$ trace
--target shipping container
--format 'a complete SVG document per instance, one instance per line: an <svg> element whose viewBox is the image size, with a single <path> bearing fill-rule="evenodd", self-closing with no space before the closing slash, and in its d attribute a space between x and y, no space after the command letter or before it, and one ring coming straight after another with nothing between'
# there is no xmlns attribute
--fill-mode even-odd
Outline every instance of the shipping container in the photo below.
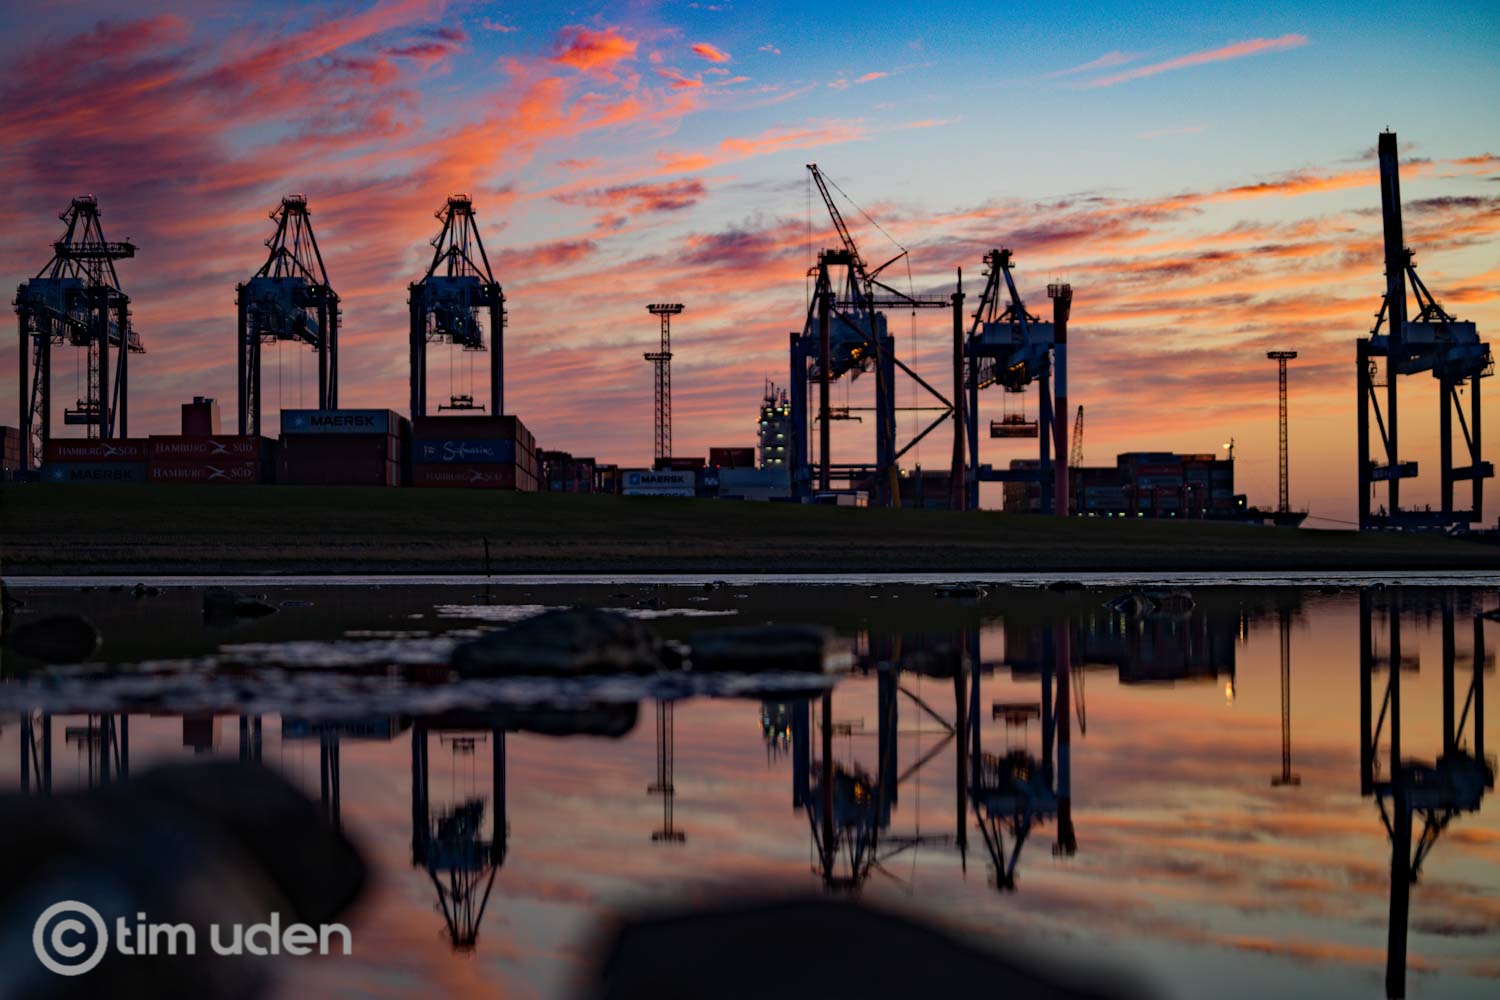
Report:
<svg viewBox="0 0 1500 1000"><path fill-rule="evenodd" d="M399 438L386 435L309 435L286 437L281 443L282 455L308 461L323 459L334 461L355 459L376 462L402 462L404 450Z"/></svg>
<svg viewBox="0 0 1500 1000"><path fill-rule="evenodd" d="M385 461L362 458L324 459L284 455L281 464L280 481L291 484L306 485L400 486L402 481L400 461Z"/></svg>
<svg viewBox="0 0 1500 1000"><path fill-rule="evenodd" d="M709 449L708 465L724 469L751 469L755 467L755 447L721 447Z"/></svg>
<svg viewBox="0 0 1500 1000"><path fill-rule="evenodd" d="M700 457L678 457L657 458L653 465L653 471L664 471L669 470L676 471L695 472L704 469L706 465L705 459Z"/></svg>
<svg viewBox="0 0 1500 1000"><path fill-rule="evenodd" d="M378 409L348 409L326 410L282 409L281 414L281 432L284 437L290 435L321 435L342 434L365 435L399 435L404 431L405 419L393 411Z"/></svg>
<svg viewBox="0 0 1500 1000"><path fill-rule="evenodd" d="M147 438L121 439L55 438L45 442L43 458L46 463L78 463L85 462L130 463L144 462L147 458Z"/></svg>
<svg viewBox="0 0 1500 1000"><path fill-rule="evenodd" d="M515 440L453 439L433 439L417 438L412 445L412 460L414 465L429 464L515 464L517 460L517 446Z"/></svg>
<svg viewBox="0 0 1500 1000"><path fill-rule="evenodd" d="M519 418L512 415L488 416L447 416L418 417L412 424L412 437L417 440L467 439L474 440L515 440L519 451L530 453L535 451L535 438Z"/></svg>
<svg viewBox="0 0 1500 1000"><path fill-rule="evenodd" d="M258 484L263 481L263 466L261 458L246 458L179 460L153 460L148 467L148 478L151 483Z"/></svg>
<svg viewBox="0 0 1500 1000"><path fill-rule="evenodd" d="M528 483L527 475L518 471L514 464L484 463L465 464L414 464L412 485L416 487L477 488L514 490L520 487L525 491L533 491L524 488Z"/></svg>
<svg viewBox="0 0 1500 1000"><path fill-rule="evenodd" d="M181 433L185 436L209 436L221 434L220 413L216 399L199 396L195 396L192 402L181 404Z"/></svg>
<svg viewBox="0 0 1500 1000"><path fill-rule="evenodd" d="M626 470L622 471L623 493L627 495L683 496L690 497L697 495L697 476L695 472L676 470Z"/></svg>
<svg viewBox="0 0 1500 1000"><path fill-rule="evenodd" d="M42 478L44 482L59 483L142 483L146 481L146 464L142 462L117 462L87 461L83 462L49 462L43 465Z"/></svg>
<svg viewBox="0 0 1500 1000"><path fill-rule="evenodd" d="M258 436L220 435L198 436L153 436L148 439L148 456L152 461L163 460L183 461L203 459L263 459L268 455L273 443L271 439Z"/></svg>

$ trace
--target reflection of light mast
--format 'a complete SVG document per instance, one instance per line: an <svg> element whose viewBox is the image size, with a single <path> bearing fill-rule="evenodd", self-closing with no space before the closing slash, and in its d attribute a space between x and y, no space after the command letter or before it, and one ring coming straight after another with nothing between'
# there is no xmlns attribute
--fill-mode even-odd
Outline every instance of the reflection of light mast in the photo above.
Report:
<svg viewBox="0 0 1500 1000"><path fill-rule="evenodd" d="M675 788L673 781L674 765L674 729L673 720L674 704L669 701L657 700L656 705L657 780L647 788L648 794L661 794L663 803L663 824L661 829L652 833L652 842L685 843L685 833L674 828L673 821L673 803Z"/></svg>
<svg viewBox="0 0 1500 1000"><path fill-rule="evenodd" d="M1290 609L1283 607L1279 612L1281 717L1282 769L1280 774L1272 778L1273 787L1300 785L1300 777L1291 772L1290 687L1290 646L1291 614Z"/></svg>

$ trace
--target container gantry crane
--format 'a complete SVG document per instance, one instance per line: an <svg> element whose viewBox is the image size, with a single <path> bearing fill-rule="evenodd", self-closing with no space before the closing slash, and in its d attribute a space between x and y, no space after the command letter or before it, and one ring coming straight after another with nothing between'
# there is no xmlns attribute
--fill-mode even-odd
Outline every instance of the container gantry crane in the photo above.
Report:
<svg viewBox="0 0 1500 1000"><path fill-rule="evenodd" d="M86 353L87 382L73 409L64 409L63 424L86 426L88 438L128 437L128 358L145 350L130 321L129 298L121 289L114 262L133 257L137 248L130 241L110 242L103 235L97 201L93 196L79 196L59 217L67 227L62 237L53 244L53 257L35 276L18 287L14 304L18 319L20 360L18 371L22 455L19 467L31 470L41 461L45 443L52 435L54 344L83 349ZM110 351L115 351L112 379Z"/></svg>
<svg viewBox="0 0 1500 1000"><path fill-rule="evenodd" d="M1483 482L1494 475L1493 465L1481 458L1481 379L1494 372L1489 344L1480 340L1475 323L1458 321L1441 307L1416 273L1413 252L1404 245L1396 133L1387 131L1378 137L1386 282L1385 296L1370 336L1356 341L1358 484L1359 528L1445 528L1481 520ZM1438 510L1403 509L1400 505L1400 481L1418 476L1417 462L1401 460L1398 445L1398 385L1400 377L1426 372L1439 382L1440 505ZM1454 466L1452 423L1455 412L1468 454L1466 466ZM1470 510L1455 509L1454 483L1468 479L1472 488ZM1384 463L1371 458L1370 418L1373 414L1379 434ZM1386 510L1372 513L1372 492L1376 483L1387 484ZM1469 419L1465 418L1458 391L1466 381L1469 385ZM1407 291L1408 278L1418 314L1409 320ZM1383 381L1377 376L1375 358L1385 358ZM1382 384L1387 392L1383 413L1376 390Z"/></svg>
<svg viewBox="0 0 1500 1000"><path fill-rule="evenodd" d="M907 255L906 249L873 269L866 264L829 190L829 183L815 163L806 167L822 198L842 244L840 248L822 250L809 274L815 282L802 332L790 334L792 444L789 457L795 496L831 490L834 479L871 490L883 505L899 504L898 459L952 415L955 405L898 358L882 308L951 308L954 296L918 296L904 293L879 280L880 273ZM872 369L875 373L876 452L874 465L831 462L831 421L837 418L830 399L832 382L847 375L852 380ZM899 368L936 401L934 405L914 408L937 412L935 420L902 447L897 445L895 380ZM812 383L818 386L819 459L815 478L812 463L807 391ZM858 407L841 408L841 417Z"/></svg>
<svg viewBox="0 0 1500 1000"><path fill-rule="evenodd" d="M318 408L329 409L338 407L337 331L339 319L339 295L332 289L313 231L306 199L301 193L286 196L269 216L276 224L275 233L265 242L270 251L266 261L250 280L237 286L238 426L240 435L262 434L262 344L289 341L308 345L318 354Z"/></svg>
<svg viewBox="0 0 1500 1000"><path fill-rule="evenodd" d="M1041 488L1041 513L1067 512L1067 471L1062 444L1067 440L1065 412L1057 407L1066 405L1066 330L1072 299L1071 287L1065 284L1048 286L1055 310L1052 322L1045 322L1026 309L1012 276L1013 254L1009 249L994 249L985 255L987 281L965 342L966 435L968 443L967 507L978 509L980 482L1038 480ZM1010 392L1022 392L1034 382L1039 386L1039 462L1036 470L997 470L979 463L979 390L997 385ZM1058 459L1055 469L1051 454L1055 447Z"/></svg>
<svg viewBox="0 0 1500 1000"><path fill-rule="evenodd" d="M504 414L504 388L503 341L506 317L504 292L492 273L477 226L471 198L464 194L450 196L436 215L443 227L431 242L435 252L424 277L410 286L410 411L412 418L427 415L428 344L442 341L463 352L489 352L490 381L489 412L493 415ZM475 403L472 391L457 394L450 385L450 402L438 410L484 410L484 405ZM488 342L483 317L488 312Z"/></svg>

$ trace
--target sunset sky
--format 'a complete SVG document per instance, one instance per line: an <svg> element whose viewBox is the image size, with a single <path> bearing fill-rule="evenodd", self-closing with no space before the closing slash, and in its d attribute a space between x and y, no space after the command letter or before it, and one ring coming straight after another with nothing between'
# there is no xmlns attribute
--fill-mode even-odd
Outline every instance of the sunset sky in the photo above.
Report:
<svg viewBox="0 0 1500 1000"><path fill-rule="evenodd" d="M0 276L13 288L45 264L70 196L96 194L107 234L141 248L119 271L149 353L132 361L132 433L175 433L178 404L196 394L219 397L229 426L234 408L234 287L262 264L270 212L284 193L306 193L328 272L343 301L341 403L406 410L406 285L422 274L445 196L469 192L510 311L507 400L541 444L632 466L651 455L651 301L685 302L673 335L677 453L751 443L764 378L787 381L786 333L801 326L807 265L833 235L803 166L814 161L911 254L910 288L946 292L958 266L977 293L986 249L1011 247L1032 311L1045 311L1047 281L1073 283L1071 400L1086 406L1086 460L1106 465L1122 450L1213 450L1235 437L1241 487L1262 505L1275 503L1275 370L1264 351L1292 348L1292 502L1323 518L1351 520L1355 504L1353 339L1368 331L1383 288L1374 140L1387 126L1401 135L1407 239L1438 301L1491 336L1500 331L1499 9L1491 5L1230 4L1138 11L1123 3L1017 11L995 4L866 4L847 9L764 3L606 4L598 7L437 3L17 3L0 11ZM1404 458L1424 461L1427 474L1402 499L1435 503L1436 382L1421 377L1403 397ZM946 314L889 317L900 352L930 379L945 381ZM311 357L283 350L280 388L271 350L265 377L267 411L313 399ZM14 338L0 354L0 423L17 419ZM846 214L868 258L895 254L890 239L847 204ZM835 442L849 460L873 450L871 425L840 424ZM912 456L931 468L947 464L950 442L940 431ZM1020 443L983 441L984 462L1029 456ZM1500 393L1486 414L1486 440L1500 443ZM62 359L58 395L72 401L72 358ZM983 420L1001 415L999 394L988 393Z"/></svg>

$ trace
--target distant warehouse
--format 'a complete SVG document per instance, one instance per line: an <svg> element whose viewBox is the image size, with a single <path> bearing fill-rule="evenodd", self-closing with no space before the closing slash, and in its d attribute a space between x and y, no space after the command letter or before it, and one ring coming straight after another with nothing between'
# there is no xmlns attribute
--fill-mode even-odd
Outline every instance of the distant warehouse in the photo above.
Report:
<svg viewBox="0 0 1500 1000"><path fill-rule="evenodd" d="M1070 499L1071 513L1082 516L1199 519L1233 519L1245 514L1245 497L1234 492L1233 461L1210 453L1182 454L1159 452L1133 452L1118 455L1114 467L1078 467L1069 470L1071 480ZM1040 487L1037 482L1005 483L1003 509L1007 512L1037 512L1040 508ZM1014 460L1009 467L1018 471L1036 467L1036 460Z"/></svg>

